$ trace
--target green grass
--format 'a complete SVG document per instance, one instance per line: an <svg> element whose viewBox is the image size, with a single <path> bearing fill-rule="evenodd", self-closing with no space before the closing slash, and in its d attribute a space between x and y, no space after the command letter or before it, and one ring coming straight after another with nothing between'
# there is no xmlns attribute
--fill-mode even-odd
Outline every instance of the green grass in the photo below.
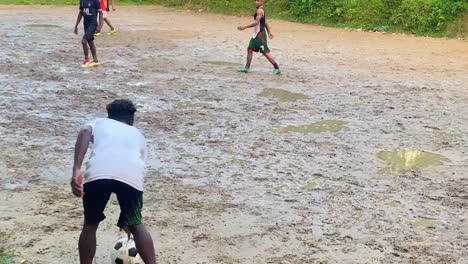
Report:
<svg viewBox="0 0 468 264"><path fill-rule="evenodd" d="M2 247L0 247L0 264L14 264L12 256L13 255L8 252Z"/></svg>
<svg viewBox="0 0 468 264"><path fill-rule="evenodd" d="M12 257L0 255L0 264L14 264L13 260L10 258Z"/></svg>
<svg viewBox="0 0 468 264"><path fill-rule="evenodd" d="M438 37L468 37L468 0L263 0L269 18L275 18L298 22L319 24L334 27L358 28L368 30L395 32ZM117 0L117 5L160 5L171 7L232 15L252 15L254 11L253 0L121 0ZM0 0L0 4L77 5L79 0Z"/></svg>
<svg viewBox="0 0 468 264"><path fill-rule="evenodd" d="M6 243L9 237L8 236L5 232L0 232L0 237L4 239L2 239L2 244L0 244L0 264L14 264L13 257L13 252L5 247L9 243Z"/></svg>

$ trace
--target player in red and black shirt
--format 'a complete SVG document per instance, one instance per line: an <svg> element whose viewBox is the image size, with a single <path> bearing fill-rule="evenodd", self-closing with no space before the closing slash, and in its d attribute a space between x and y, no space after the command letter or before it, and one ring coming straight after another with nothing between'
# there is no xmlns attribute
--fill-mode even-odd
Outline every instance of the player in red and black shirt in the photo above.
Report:
<svg viewBox="0 0 468 264"><path fill-rule="evenodd" d="M107 35L113 35L117 33L118 31L118 30L114 28L109 19L107 13L108 15L108 11L110 11L109 4L108 2L111 0L100 0L101 8L104 22L110 27L111 31L107 33L109 34ZM112 5L112 11L116 11L114 2L116 2L113 0L111 1ZM97 37L101 36L101 32L99 31L98 30L95 34L96 38Z"/></svg>
<svg viewBox="0 0 468 264"><path fill-rule="evenodd" d="M83 51L84 51L85 59L84 64L82 64L82 67L91 67L99 65L99 62L96 53L96 49L94 43L94 36L95 32L100 31L102 26L103 18L101 7L99 0L80 0L80 10L78 15L76 24L75 29L75 34L78 34L78 26L82 18L84 19L84 31L85 33L82 39ZM89 58L89 50L90 48L93 58L92 63ZM99 23L97 19L99 14Z"/></svg>

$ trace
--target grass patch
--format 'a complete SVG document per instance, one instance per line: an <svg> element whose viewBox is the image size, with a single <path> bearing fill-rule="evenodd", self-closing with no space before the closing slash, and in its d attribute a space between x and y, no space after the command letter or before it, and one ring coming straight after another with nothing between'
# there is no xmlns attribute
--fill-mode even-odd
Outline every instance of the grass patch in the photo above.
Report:
<svg viewBox="0 0 468 264"><path fill-rule="evenodd" d="M1 251L0 253L0 264L14 264L14 263L11 257L6 255L2 255Z"/></svg>
<svg viewBox="0 0 468 264"><path fill-rule="evenodd" d="M0 245L0 264L14 264L13 258L13 254L5 248L4 244ZM7 234L1 233L0 232L0 237L5 237L6 235ZM2 242L4 242L3 240Z"/></svg>

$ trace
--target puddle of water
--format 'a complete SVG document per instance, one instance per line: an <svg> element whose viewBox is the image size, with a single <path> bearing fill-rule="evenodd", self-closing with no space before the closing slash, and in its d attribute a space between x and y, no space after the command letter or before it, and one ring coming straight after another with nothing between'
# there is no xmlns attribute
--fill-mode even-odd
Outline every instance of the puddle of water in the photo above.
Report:
<svg viewBox="0 0 468 264"><path fill-rule="evenodd" d="M443 222L439 220L427 219L411 219L407 218L406 221L407 221L415 228L434 228L443 224Z"/></svg>
<svg viewBox="0 0 468 264"><path fill-rule="evenodd" d="M203 61L203 63L212 64L210 65L225 66L239 66L239 63L224 61Z"/></svg>
<svg viewBox="0 0 468 264"><path fill-rule="evenodd" d="M186 178L181 180L184 185L195 185L200 186L207 185L209 182L207 178Z"/></svg>
<svg viewBox="0 0 468 264"><path fill-rule="evenodd" d="M309 99L311 98L301 93L296 93L290 92L286 90L280 89L267 88L262 91L258 96L265 97L275 98L282 102L294 102L300 100L304 100Z"/></svg>
<svg viewBox="0 0 468 264"><path fill-rule="evenodd" d="M288 126L284 127L274 128L271 130L275 133L281 134L293 132L304 133L304 134L313 133L334 132L338 132L344 128L347 122L338 120L326 120L307 125L297 126Z"/></svg>
<svg viewBox="0 0 468 264"><path fill-rule="evenodd" d="M26 26L26 27L39 28L60 28L63 26L48 24L29 24L27 25Z"/></svg>
<svg viewBox="0 0 468 264"><path fill-rule="evenodd" d="M275 187L273 189L277 191L283 191L294 192L299 191L299 192L307 190L311 190L317 188L317 186L316 182L312 181L307 181L304 185L296 186L290 186L286 184L282 184Z"/></svg>
<svg viewBox="0 0 468 264"><path fill-rule="evenodd" d="M244 165L248 163L246 160L242 159L232 159L231 161L232 163L240 165Z"/></svg>
<svg viewBox="0 0 468 264"><path fill-rule="evenodd" d="M144 82L128 82L126 83L128 86L141 87L148 85L150 83Z"/></svg>
<svg viewBox="0 0 468 264"><path fill-rule="evenodd" d="M341 191L347 189L341 185L337 184L324 184L322 188L322 189L326 190L335 191Z"/></svg>
<svg viewBox="0 0 468 264"><path fill-rule="evenodd" d="M402 172L406 172L428 167L436 165L440 165L451 160L441 155L433 153L416 150L408 149L396 149L392 151L380 151L377 155L378 158L388 163L389 167L381 169L379 172L382 173L389 173L394 175Z"/></svg>
<svg viewBox="0 0 468 264"><path fill-rule="evenodd" d="M312 181L308 181L302 188L303 190L307 190L314 189L317 185L316 183Z"/></svg>
<svg viewBox="0 0 468 264"><path fill-rule="evenodd" d="M14 190L18 188L24 187L28 187L30 185L26 182L22 182L20 183L11 183L1 184L0 186L0 190Z"/></svg>
<svg viewBox="0 0 468 264"><path fill-rule="evenodd" d="M400 202L394 200L394 197L391 195L385 195L379 199L382 203L388 206L393 207L399 207L401 206Z"/></svg>
<svg viewBox="0 0 468 264"><path fill-rule="evenodd" d="M281 185L274 187L274 190L278 191L282 191L284 189L288 188L288 186L283 184L284 185Z"/></svg>
<svg viewBox="0 0 468 264"><path fill-rule="evenodd" d="M182 109L189 108L207 108L211 106L209 104L201 103L182 102L181 102L176 104L176 108Z"/></svg>
<svg viewBox="0 0 468 264"><path fill-rule="evenodd" d="M18 59L24 57L24 54L16 53L13 53L9 54L9 55Z"/></svg>
<svg viewBox="0 0 468 264"><path fill-rule="evenodd" d="M185 131L187 132L182 133L181 136L183 136L183 137L188 139L197 137L199 134L195 132Z"/></svg>
<svg viewBox="0 0 468 264"><path fill-rule="evenodd" d="M39 112L33 112L35 113L31 113L31 115L38 116L36 117L47 119L55 118L56 117L55 115L51 113Z"/></svg>
<svg viewBox="0 0 468 264"><path fill-rule="evenodd" d="M435 130L434 132L433 130L433 136L440 141L444 143L450 144L451 143L455 142L458 138L459 136L455 134L452 134L440 131Z"/></svg>

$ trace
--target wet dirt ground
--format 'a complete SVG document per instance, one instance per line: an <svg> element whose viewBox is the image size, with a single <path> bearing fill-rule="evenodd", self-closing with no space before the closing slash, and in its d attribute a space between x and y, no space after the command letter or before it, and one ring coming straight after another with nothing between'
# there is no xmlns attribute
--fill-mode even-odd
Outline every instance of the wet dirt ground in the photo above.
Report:
<svg viewBox="0 0 468 264"><path fill-rule="evenodd" d="M79 37L72 34L77 12L77 7L0 6L0 148L0 234L3 244L14 250L17 263L78 263L77 242L83 217L80 200L73 197L69 189L74 142L80 126L94 118L105 116L105 105L115 98L131 98L139 107L136 123L148 139L149 155L145 192L144 221L155 237L159 263L468 263L468 44L466 40L420 38L411 36L352 31L270 20L275 38L269 44L284 74L273 76L271 65L261 56L255 55L251 74L241 74L234 70L243 63L251 31L238 32L236 26L250 22L251 17L234 17L153 7L120 7L108 17L120 32L114 36L104 35L96 40L101 66L89 69L79 68L83 58ZM109 254L114 242L123 235L116 229L118 207L114 199L106 210L107 219L99 226L96 264L110 263Z"/></svg>

